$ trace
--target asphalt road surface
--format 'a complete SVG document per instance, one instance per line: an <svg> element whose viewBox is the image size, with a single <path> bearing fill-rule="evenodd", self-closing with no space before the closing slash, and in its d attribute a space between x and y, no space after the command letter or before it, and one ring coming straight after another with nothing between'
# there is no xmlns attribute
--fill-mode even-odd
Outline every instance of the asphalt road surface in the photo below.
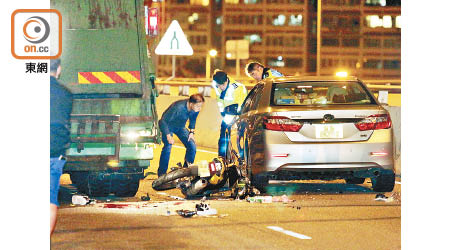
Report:
<svg viewBox="0 0 450 250"><path fill-rule="evenodd" d="M321 181L271 183L265 196L272 196L273 203L253 203L246 201L229 199L230 192L216 193L204 202L217 211L215 215L185 218L177 214L176 209L195 210L195 205L201 203L201 199L183 200L184 196L177 189L160 192L154 191L150 186L155 177L157 157L148 171L150 174L141 183L139 191L135 197L123 198L112 196L95 199L97 203L83 206L71 204L71 196L76 192L67 175L63 175L60 196L61 206L59 210L57 226L51 240L51 249L246 249L401 249L401 179L397 180L394 192L385 193L387 199L375 200L376 194L370 188L370 179L361 185L349 185L342 181L325 182ZM196 159L211 159L215 156L212 150L200 149ZM178 158L183 158L184 150L180 147L174 147L171 165L175 164ZM150 201L142 201L140 197L148 194Z"/></svg>

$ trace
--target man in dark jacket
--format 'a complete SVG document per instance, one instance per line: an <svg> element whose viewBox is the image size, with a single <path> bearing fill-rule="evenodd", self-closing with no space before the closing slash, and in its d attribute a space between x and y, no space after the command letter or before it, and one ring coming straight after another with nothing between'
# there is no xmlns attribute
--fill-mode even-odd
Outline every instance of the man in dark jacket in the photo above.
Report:
<svg viewBox="0 0 450 250"><path fill-rule="evenodd" d="M164 175L167 171L169 162L172 144L174 143L173 134L176 134L186 148L185 162L190 163L194 163L196 152L196 147L194 139L195 129L195 125L198 114L200 111L204 102L205 102L204 97L200 94L193 94L189 99L181 100L172 103L162 115L161 119L159 120L159 124L162 134L162 140L164 144L161 154L158 171L158 176ZM189 120L189 131L185 128L188 118Z"/></svg>
<svg viewBox="0 0 450 250"><path fill-rule="evenodd" d="M52 234L56 223L56 219L57 209L59 204L57 199L59 190L59 183L65 161L64 156L66 150L70 144L70 137L69 124L72 107L72 94L63 86L57 80L61 72L60 59L50 60L50 209L51 213L50 220L50 234Z"/></svg>

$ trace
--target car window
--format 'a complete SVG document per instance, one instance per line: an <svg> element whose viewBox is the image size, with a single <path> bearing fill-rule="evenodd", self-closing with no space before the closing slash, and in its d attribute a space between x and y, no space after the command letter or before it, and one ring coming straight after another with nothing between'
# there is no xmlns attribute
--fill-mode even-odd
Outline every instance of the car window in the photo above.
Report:
<svg viewBox="0 0 450 250"><path fill-rule="evenodd" d="M279 83L273 86L272 90L271 103L273 105L290 105L294 106L313 105L353 104L376 104L375 101L361 83L353 81L345 82L347 81L331 81L329 82L306 82L284 83Z"/></svg>

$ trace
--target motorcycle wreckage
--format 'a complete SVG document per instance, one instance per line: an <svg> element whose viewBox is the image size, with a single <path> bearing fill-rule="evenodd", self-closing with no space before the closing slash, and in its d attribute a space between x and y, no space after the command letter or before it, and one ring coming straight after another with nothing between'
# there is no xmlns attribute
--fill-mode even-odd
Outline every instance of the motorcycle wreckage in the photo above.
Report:
<svg viewBox="0 0 450 250"><path fill-rule="evenodd" d="M231 190L232 194L232 197L244 199L249 194L253 193L250 188L248 179L243 174L240 168L233 163L236 161L228 161L224 158L220 157L221 158L214 158L211 162L201 161L197 164L190 165L178 163L178 167L172 168L170 172L158 177L152 184L153 189L159 191L167 190L175 188L179 188L186 197L207 196L213 193L222 192Z"/></svg>

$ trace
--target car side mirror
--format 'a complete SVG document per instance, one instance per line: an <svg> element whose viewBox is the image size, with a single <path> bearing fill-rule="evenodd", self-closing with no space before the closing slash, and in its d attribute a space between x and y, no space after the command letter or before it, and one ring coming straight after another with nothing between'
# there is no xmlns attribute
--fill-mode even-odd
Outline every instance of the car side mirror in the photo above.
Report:
<svg viewBox="0 0 450 250"><path fill-rule="evenodd" d="M225 107L224 112L225 114L230 115L239 115L238 108L238 104L231 104L233 105L228 105L230 106Z"/></svg>

